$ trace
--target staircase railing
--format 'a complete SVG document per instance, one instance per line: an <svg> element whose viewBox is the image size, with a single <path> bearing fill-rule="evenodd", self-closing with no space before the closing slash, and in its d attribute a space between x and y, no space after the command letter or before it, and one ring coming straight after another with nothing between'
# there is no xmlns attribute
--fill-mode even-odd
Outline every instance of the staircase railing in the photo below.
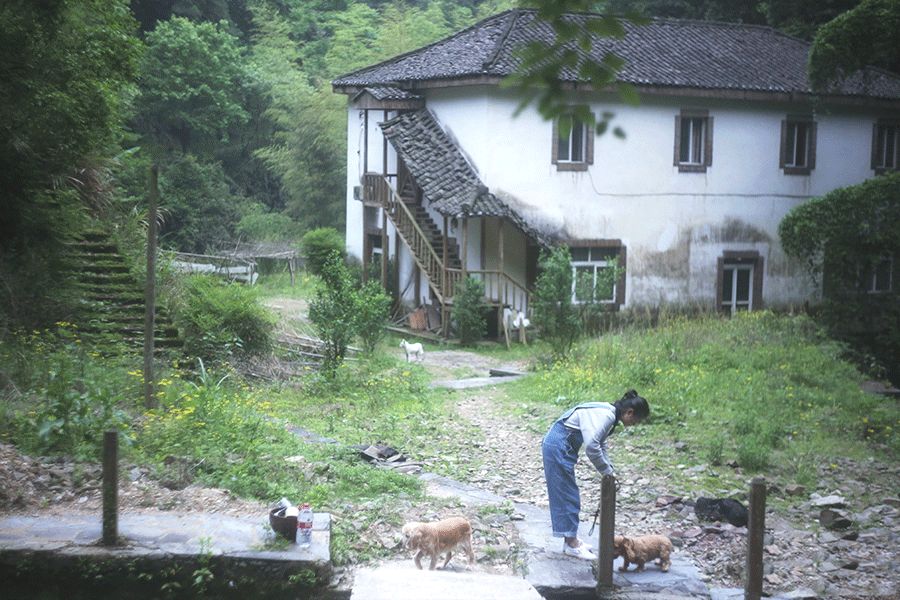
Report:
<svg viewBox="0 0 900 600"><path fill-rule="evenodd" d="M456 285L463 279L463 274L481 280L485 287L485 297L501 306L507 305L515 311L521 311L527 313L529 294L526 287L507 273L497 270L467 270L452 268L445 268L441 258L431 244L428 237L419 226L409 208L381 174L373 173L365 173L362 179L364 199L375 203L383 208L401 233L415 260L419 267L426 272L431 287L442 304L451 302Z"/></svg>
<svg viewBox="0 0 900 600"><path fill-rule="evenodd" d="M483 282L485 289L485 297L501 306L508 306L514 311L520 311L527 314L529 295L526 287L508 274L497 270L466 270L465 275ZM463 280L463 269L447 269L447 282L450 290L454 290L456 285Z"/></svg>
<svg viewBox="0 0 900 600"><path fill-rule="evenodd" d="M374 201L384 209L402 235L414 258L419 267L426 272L430 284L441 303L445 302L445 296L452 296L452 288L445 287L445 277L443 262L431 244L428 237L419 226L410 210L381 174L367 173L363 175L364 198Z"/></svg>

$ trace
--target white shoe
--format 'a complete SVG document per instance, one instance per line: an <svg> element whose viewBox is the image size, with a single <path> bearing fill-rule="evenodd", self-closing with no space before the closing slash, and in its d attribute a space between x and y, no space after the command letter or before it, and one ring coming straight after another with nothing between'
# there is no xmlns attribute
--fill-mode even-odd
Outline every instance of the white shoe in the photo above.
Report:
<svg viewBox="0 0 900 600"><path fill-rule="evenodd" d="M591 560L596 560L596 557L590 548L582 542L576 547L572 547L564 542L564 546L563 553L566 555L575 557L580 559Z"/></svg>

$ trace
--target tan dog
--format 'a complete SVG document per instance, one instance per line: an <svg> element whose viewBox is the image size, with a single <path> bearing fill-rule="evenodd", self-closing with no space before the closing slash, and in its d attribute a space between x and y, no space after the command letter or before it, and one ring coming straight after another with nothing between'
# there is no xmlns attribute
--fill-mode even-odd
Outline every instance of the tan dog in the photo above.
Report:
<svg viewBox="0 0 900 600"><path fill-rule="evenodd" d="M662 571L667 572L671 564L670 555L673 551L673 545L669 538L663 535L648 535L636 537L614 536L614 558L622 556L624 563L618 570L627 571L630 563L635 563L637 567L636 571L643 571L645 563L657 558Z"/></svg>
<svg viewBox="0 0 900 600"><path fill-rule="evenodd" d="M468 520L463 517L450 517L434 523L410 522L403 526L402 532L406 539L407 548L411 550L419 550L414 559L417 567L422 570L421 559L427 554L431 556L430 570L434 570L439 556L446 551L446 559L441 568L445 568L452 557L452 552L457 546L461 546L467 553L470 567L474 562L475 558L472 548L472 529Z"/></svg>

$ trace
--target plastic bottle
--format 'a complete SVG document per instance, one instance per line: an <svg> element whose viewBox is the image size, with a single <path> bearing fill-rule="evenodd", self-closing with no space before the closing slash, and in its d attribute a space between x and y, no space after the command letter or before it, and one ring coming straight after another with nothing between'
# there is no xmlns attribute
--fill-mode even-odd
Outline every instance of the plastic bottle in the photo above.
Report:
<svg viewBox="0 0 900 600"><path fill-rule="evenodd" d="M304 546L309 546L311 542L312 529L313 525L313 512L308 502L301 505L297 522L297 544Z"/></svg>

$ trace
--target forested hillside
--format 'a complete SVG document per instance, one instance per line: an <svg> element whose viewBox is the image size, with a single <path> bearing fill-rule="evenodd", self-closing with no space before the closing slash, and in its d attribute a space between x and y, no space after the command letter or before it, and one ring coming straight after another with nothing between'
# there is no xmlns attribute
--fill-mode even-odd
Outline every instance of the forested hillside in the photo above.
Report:
<svg viewBox="0 0 900 600"><path fill-rule="evenodd" d="M0 310L1 330L13 323L29 326L67 315L59 244L98 222L118 235L137 256L145 217L149 164L159 164L161 200L160 244L165 248L198 253L237 239L294 241L311 228L330 226L342 230L345 192L346 98L332 93L330 82L333 77L434 41L494 13L526 4L681 18L712 19L768 24L810 39L818 26L859 3L849 0L736 3L729 0L609 0L605 3L496 0L113 0L8 0L0 6L0 48L5 58L0 67L0 127L3 133L0 160L4 208L0 225L0 279L4 289Z"/></svg>

